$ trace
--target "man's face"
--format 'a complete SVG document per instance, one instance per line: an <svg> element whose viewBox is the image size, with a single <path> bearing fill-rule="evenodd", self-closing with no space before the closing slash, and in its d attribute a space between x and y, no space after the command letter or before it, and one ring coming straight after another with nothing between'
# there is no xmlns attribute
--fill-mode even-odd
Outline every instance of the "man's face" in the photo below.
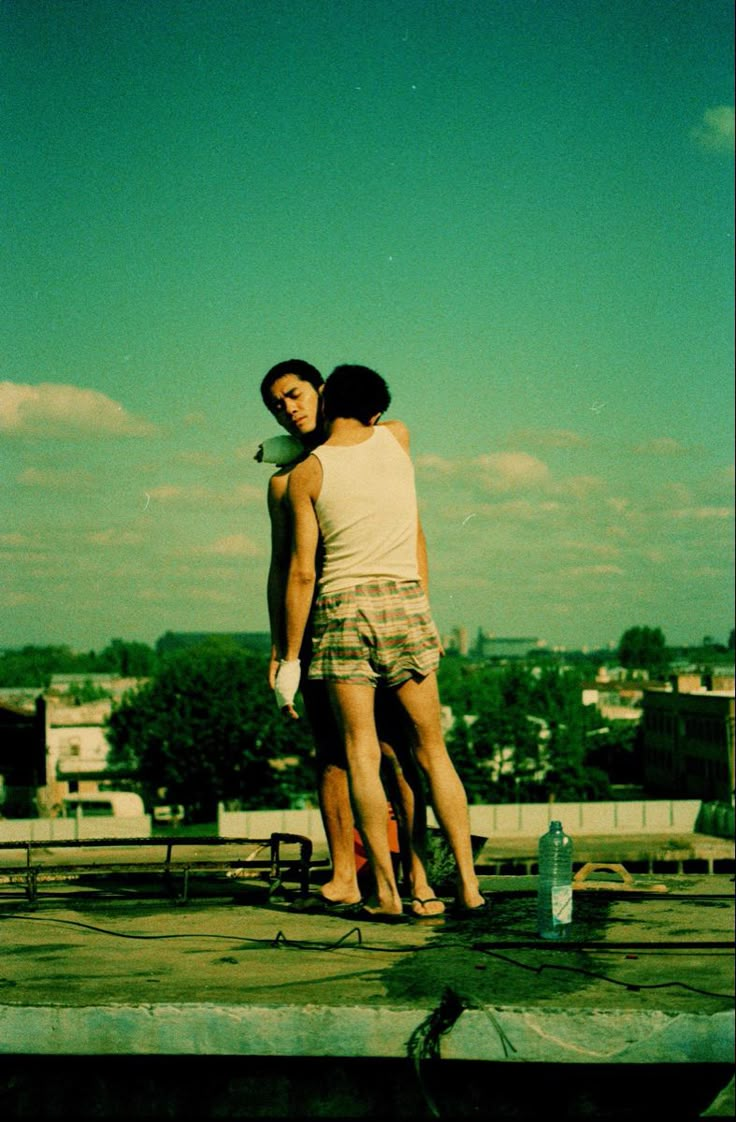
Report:
<svg viewBox="0 0 736 1122"><path fill-rule="evenodd" d="M310 435L318 426L320 418L320 393L312 384L299 378L295 374L287 373L276 380L270 388L271 409L278 422L289 434L298 438Z"/></svg>

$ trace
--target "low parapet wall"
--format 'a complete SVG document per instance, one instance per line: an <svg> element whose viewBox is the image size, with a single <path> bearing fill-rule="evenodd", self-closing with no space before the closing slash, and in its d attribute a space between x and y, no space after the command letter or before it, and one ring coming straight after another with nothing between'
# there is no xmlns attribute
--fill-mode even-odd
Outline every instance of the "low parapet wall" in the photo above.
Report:
<svg viewBox="0 0 736 1122"><path fill-rule="evenodd" d="M507 804L470 807L471 832L484 836L537 836L547 831L550 821L559 820L568 834L577 836L610 834L693 833L701 805L700 800L643 800L639 801L558 803L546 804Z"/></svg>
<svg viewBox="0 0 736 1122"><path fill-rule="evenodd" d="M130 817L99 816L60 818L10 819L0 820L0 841L47 841L51 844L55 841L73 841L87 839L110 838L138 838L151 836L152 831L150 814Z"/></svg>
<svg viewBox="0 0 736 1122"><path fill-rule="evenodd" d="M471 805L470 810L471 833L484 837L536 837L545 832L551 820L560 820L570 835L694 833L701 808L701 800L644 800L634 802L570 803ZM310 837L316 844L326 841L320 812L316 809L264 811L226 811L221 803L218 809L218 834L227 837L267 837L273 832L294 833ZM430 809L428 816L429 825L437 827L436 820Z"/></svg>
<svg viewBox="0 0 736 1122"><path fill-rule="evenodd" d="M471 833L483 837L536 837L545 832L550 821L558 819L570 835L693 833L697 831L722 836L733 836L733 809L708 813L713 804L704 804L699 800L643 800L628 802L472 805L470 809ZM133 817L102 817L15 819L0 820L0 841L63 841L104 837L149 837L152 831L150 814ZM227 811L221 803L218 807L218 836L264 838L275 832L305 835L318 845L327 842L319 809ZM429 825L437 827L436 820L431 809L428 813Z"/></svg>

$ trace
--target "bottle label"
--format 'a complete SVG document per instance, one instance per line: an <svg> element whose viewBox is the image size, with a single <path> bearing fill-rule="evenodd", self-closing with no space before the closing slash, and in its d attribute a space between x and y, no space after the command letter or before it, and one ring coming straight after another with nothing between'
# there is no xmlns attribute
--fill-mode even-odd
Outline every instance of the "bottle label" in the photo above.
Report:
<svg viewBox="0 0 736 1122"><path fill-rule="evenodd" d="M572 922L572 885L565 885L552 889L552 913L555 924L568 924Z"/></svg>

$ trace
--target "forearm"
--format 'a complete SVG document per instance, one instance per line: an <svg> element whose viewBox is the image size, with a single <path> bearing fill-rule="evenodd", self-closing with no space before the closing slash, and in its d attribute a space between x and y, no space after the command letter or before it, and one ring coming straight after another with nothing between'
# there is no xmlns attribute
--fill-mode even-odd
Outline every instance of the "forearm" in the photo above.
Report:
<svg viewBox="0 0 736 1122"><path fill-rule="evenodd" d="M308 621L312 606L315 584L315 573L300 573L296 568L292 567L288 578L285 601L285 646L284 659L289 661L299 658Z"/></svg>
<svg viewBox="0 0 736 1122"><path fill-rule="evenodd" d="M427 595L429 594L429 570L426 540L422 526L419 525L417 531L417 563L420 581L424 590Z"/></svg>
<svg viewBox="0 0 736 1122"><path fill-rule="evenodd" d="M267 585L267 599L271 639L272 657L281 658L285 647L284 610L285 584L282 573L272 565L269 570Z"/></svg>

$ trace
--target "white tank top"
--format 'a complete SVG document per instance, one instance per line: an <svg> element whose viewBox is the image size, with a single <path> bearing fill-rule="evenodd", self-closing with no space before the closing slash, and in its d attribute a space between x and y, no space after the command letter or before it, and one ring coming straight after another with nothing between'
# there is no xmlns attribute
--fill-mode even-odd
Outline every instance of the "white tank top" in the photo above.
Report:
<svg viewBox="0 0 736 1122"><path fill-rule="evenodd" d="M322 445L312 451L322 464L323 480L315 508L321 531L324 559L318 588L320 594L332 594L362 583L380 580L415 581L419 579L417 560L417 538L418 518L413 463L387 426L375 426L364 443L347 446Z"/></svg>

